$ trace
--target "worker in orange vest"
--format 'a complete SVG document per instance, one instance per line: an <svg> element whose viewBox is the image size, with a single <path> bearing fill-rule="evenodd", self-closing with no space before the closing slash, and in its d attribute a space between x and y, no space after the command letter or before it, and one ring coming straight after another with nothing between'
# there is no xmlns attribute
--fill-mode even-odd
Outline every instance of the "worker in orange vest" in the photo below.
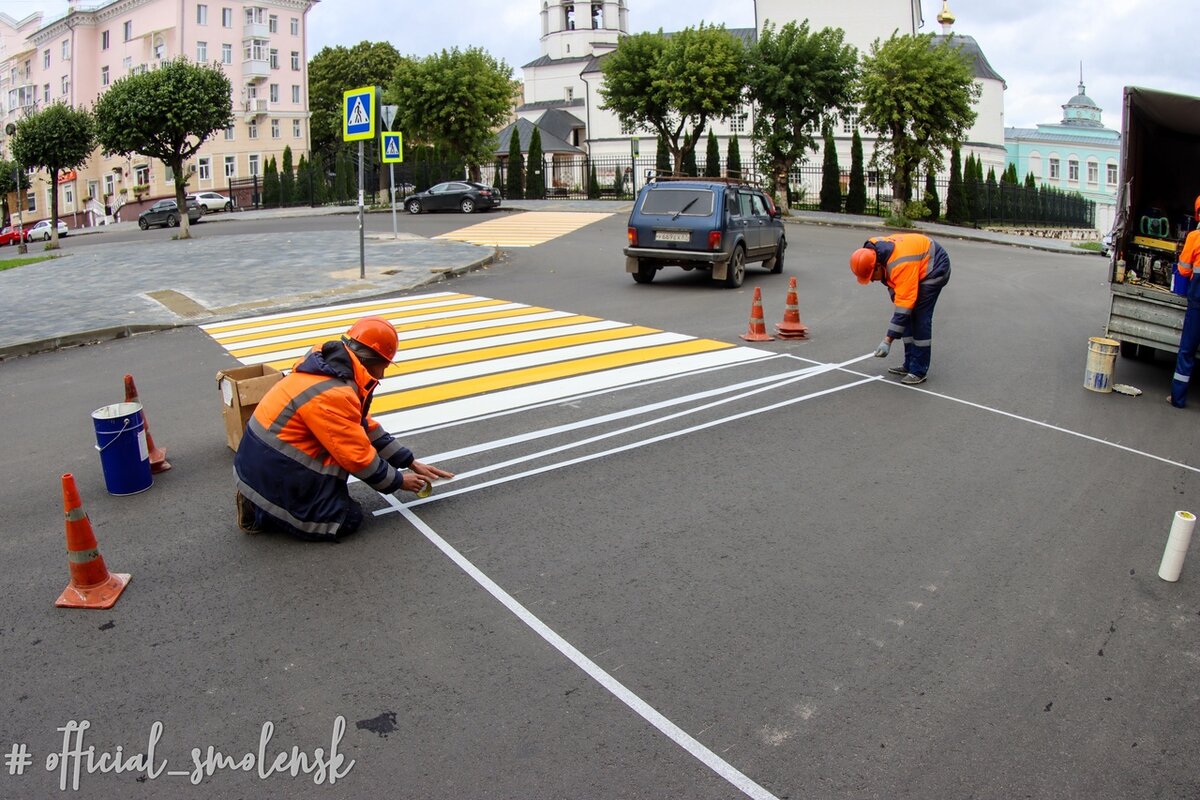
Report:
<svg viewBox="0 0 1200 800"><path fill-rule="evenodd" d="M877 281L884 283L894 303L894 312L886 334L874 353L875 357L886 358L895 339L900 338L904 344L904 364L887 370L891 374L901 376L901 384L917 385L925 382L930 362L932 338L932 317L939 294L949 280L951 269L949 255L938 243L921 234L907 233L869 239L850 256L850 268L862 286Z"/></svg>
<svg viewBox="0 0 1200 800"><path fill-rule="evenodd" d="M1193 277L1195 267L1200 266L1200 226L1188 233L1176 267L1176 283L1185 285L1187 299L1187 304L1177 357L1176 367L1171 386L1171 395L1166 399L1175 407L1184 408L1197 350L1200 346L1200 281ZM1200 195L1195 199L1194 208L1195 219L1200 223Z"/></svg>
<svg viewBox="0 0 1200 800"><path fill-rule="evenodd" d="M451 478L454 474L420 462L368 414L373 391L397 352L399 336L391 322L379 317L368 317L357 320L344 336L313 348L284 378L273 386L256 408L235 455L238 525L247 534L276 529L306 540L335 541L357 530L365 517L360 504L350 497L347 482L351 474L383 495L400 491L419 492L431 485L435 478Z"/></svg>

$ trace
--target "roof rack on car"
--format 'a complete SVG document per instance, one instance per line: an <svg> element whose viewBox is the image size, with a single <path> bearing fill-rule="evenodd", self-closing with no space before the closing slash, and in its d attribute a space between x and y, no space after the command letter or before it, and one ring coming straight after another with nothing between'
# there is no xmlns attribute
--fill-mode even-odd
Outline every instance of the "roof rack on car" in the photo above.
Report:
<svg viewBox="0 0 1200 800"><path fill-rule="evenodd" d="M651 172L648 176L649 182L688 181L710 182L721 183L727 185L743 185L761 188L760 182L752 178L723 176L716 177L706 176L695 176L674 172Z"/></svg>

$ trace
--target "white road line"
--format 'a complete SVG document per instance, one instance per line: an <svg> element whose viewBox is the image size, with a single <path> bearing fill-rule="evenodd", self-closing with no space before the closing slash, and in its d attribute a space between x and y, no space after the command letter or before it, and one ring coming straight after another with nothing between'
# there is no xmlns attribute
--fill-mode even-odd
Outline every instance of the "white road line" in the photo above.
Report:
<svg viewBox="0 0 1200 800"><path fill-rule="evenodd" d="M409 509L401 507L400 512L429 541L526 625L604 688L675 743L747 796L759 800L778 800L772 794L716 754L648 704L534 615L441 537L428 525Z"/></svg>

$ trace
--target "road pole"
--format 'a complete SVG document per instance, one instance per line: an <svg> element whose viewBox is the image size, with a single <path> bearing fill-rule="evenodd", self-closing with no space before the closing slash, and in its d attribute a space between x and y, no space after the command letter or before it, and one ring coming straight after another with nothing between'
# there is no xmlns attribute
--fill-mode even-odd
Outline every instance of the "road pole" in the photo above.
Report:
<svg viewBox="0 0 1200 800"><path fill-rule="evenodd" d="M397 217L395 198L394 164L389 163L389 186L391 201L391 211L393 227L393 235L394 239L398 239Z"/></svg>
<svg viewBox="0 0 1200 800"><path fill-rule="evenodd" d="M364 229L365 207L364 201L365 165L363 140L358 140L358 221L360 245L360 279L365 279L365 238Z"/></svg>

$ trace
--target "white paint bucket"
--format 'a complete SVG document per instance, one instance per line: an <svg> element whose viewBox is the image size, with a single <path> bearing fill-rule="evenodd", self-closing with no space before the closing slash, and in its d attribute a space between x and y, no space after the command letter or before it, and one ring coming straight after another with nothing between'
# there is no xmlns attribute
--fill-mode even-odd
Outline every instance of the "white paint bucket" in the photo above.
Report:
<svg viewBox="0 0 1200 800"><path fill-rule="evenodd" d="M1186 511L1177 511L1174 517L1158 574L1161 579L1171 582L1178 581L1196 521L1196 516Z"/></svg>
<svg viewBox="0 0 1200 800"><path fill-rule="evenodd" d="M1084 388L1097 392L1108 393L1112 392L1112 379L1116 357L1120 348L1120 342L1115 340L1101 337L1092 337L1089 341L1089 349L1085 372Z"/></svg>

